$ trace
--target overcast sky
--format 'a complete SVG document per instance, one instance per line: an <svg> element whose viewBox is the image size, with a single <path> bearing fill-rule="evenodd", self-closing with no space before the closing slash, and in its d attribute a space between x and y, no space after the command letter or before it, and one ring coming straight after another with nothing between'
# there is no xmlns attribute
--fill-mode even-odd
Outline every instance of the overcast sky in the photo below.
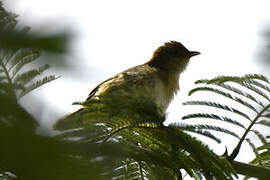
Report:
<svg viewBox="0 0 270 180"><path fill-rule="evenodd" d="M249 73L263 73L263 64L258 62L257 53L261 42L263 29L269 25L270 20L269 1L265 0L256 1L252 0L228 0L224 1L210 0L162 0L79 0L7 0L6 2L10 10L20 15L18 20L36 30L46 27L45 31L54 31L58 29L71 29L76 36L71 49L73 54L70 58L76 62L78 71L71 73L64 73L61 79L49 84L31 95L38 97L45 97L41 99L47 106L41 114L42 123L48 121L51 107L55 107L57 118L77 108L71 106L71 102L84 100L92 88L99 83L113 75L128 68L146 62L151 56L153 51L167 41L173 40L182 42L188 49L200 51L201 55L193 58L185 73L181 75L180 82L181 91L169 108L169 120L177 120L182 116L181 103L186 99L187 93L193 86L195 80L203 78L211 78L217 75L241 75Z"/></svg>

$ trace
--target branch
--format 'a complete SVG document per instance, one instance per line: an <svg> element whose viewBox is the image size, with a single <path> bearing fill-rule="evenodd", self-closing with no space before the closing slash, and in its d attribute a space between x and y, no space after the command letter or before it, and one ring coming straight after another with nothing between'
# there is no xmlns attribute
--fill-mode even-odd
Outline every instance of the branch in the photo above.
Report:
<svg viewBox="0 0 270 180"><path fill-rule="evenodd" d="M269 168L261 167L253 165L247 164L241 162L235 161L231 161L231 163L234 168L238 174L241 174L247 176L260 178L260 180L265 180L269 179L270 175L270 170Z"/></svg>

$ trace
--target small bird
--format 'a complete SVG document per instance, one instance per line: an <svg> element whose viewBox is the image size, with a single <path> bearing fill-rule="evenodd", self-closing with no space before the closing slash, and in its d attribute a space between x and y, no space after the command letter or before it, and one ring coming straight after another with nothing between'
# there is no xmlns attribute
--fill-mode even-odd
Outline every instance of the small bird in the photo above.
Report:
<svg viewBox="0 0 270 180"><path fill-rule="evenodd" d="M156 104L165 112L169 104L178 90L179 90L179 75L184 71L188 64L191 57L201 54L195 51L190 51L186 48L180 43L175 41L171 41L166 43L162 46L157 49L149 61L141 65L136 66L126 70L110 78L98 85L95 89L91 91L87 99L94 98L98 96L118 90L126 89L129 87L135 87L136 90L140 91L140 89L144 90L146 86L147 87L152 90L151 93Z"/></svg>
<svg viewBox="0 0 270 180"><path fill-rule="evenodd" d="M190 51L186 48L179 42L173 41L169 41L162 46L155 50L152 56L149 61L145 63L131 68L119 73L112 77L104 81L91 91L86 100L86 101L93 98L97 98L102 95L118 92L132 93L135 91L130 91L130 89L135 89L136 93L137 92L148 93L156 104L161 110L164 115L168 106L179 89L179 76L186 68L188 64L191 57L201 54L196 51ZM151 91L145 92L145 89L149 89ZM84 107L78 111L80 111L88 107Z"/></svg>

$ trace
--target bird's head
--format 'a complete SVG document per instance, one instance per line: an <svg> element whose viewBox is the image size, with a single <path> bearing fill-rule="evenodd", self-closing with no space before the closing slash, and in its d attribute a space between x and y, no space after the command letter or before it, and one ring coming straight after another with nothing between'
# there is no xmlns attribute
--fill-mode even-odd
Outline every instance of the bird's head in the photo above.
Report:
<svg viewBox="0 0 270 180"><path fill-rule="evenodd" d="M154 52L152 57L149 62L149 65L162 69L169 71L174 71L181 72L184 70L188 63L190 58L194 56L199 55L200 53L196 51L190 51L179 42L173 41L169 41L171 42L167 42L162 46L160 47Z"/></svg>

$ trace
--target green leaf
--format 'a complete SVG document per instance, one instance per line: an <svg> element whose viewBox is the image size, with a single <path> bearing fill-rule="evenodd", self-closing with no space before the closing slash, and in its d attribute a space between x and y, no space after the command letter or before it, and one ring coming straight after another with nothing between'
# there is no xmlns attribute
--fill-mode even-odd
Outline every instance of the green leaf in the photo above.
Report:
<svg viewBox="0 0 270 180"><path fill-rule="evenodd" d="M144 174L142 170L141 163L128 158L124 161L122 161L123 164L115 170L119 173L115 176L117 177L114 176L114 179L139 179L143 180L144 178Z"/></svg>
<svg viewBox="0 0 270 180"><path fill-rule="evenodd" d="M29 59L29 57L39 57L41 53L40 52L39 50L33 49L20 49L14 52L15 53L13 57L11 62L10 63L8 71L11 71L12 69L13 68L24 59Z"/></svg>
<svg viewBox="0 0 270 180"><path fill-rule="evenodd" d="M170 123L169 126L176 127L177 127L183 130L184 131L186 131L201 135L209 138L217 142L217 143L221 143L221 140L211 133L211 132L204 130L199 129L195 126L197 125L191 125L183 123Z"/></svg>
<svg viewBox="0 0 270 180"><path fill-rule="evenodd" d="M194 83L198 84L201 83L217 85L217 86L222 87L228 90L232 91L249 99L253 101L262 106L264 105L258 100L251 95L237 88L231 86L227 84L224 83L226 82L235 82L255 92L268 100L269 100L268 96L263 92L257 88L253 86L252 86L250 82L252 82L256 85L266 89L270 89L268 87L256 81L252 80L253 79L257 79L262 80L268 83L268 81L265 77L261 75L251 74L252 75L247 75L242 77L224 76L220 76L210 80L199 80Z"/></svg>
<svg viewBox="0 0 270 180"><path fill-rule="evenodd" d="M12 87L16 92L23 90L25 90L25 84L15 83L17 84L13 84Z"/></svg>
<svg viewBox="0 0 270 180"><path fill-rule="evenodd" d="M22 59L19 60L19 61L14 68L11 75L11 79L14 79L16 75L21 69L23 67L27 64L34 61L35 60L39 57L40 57L40 53L35 53L37 54L32 54L27 56Z"/></svg>
<svg viewBox="0 0 270 180"><path fill-rule="evenodd" d="M200 83L209 84L217 84L219 85L229 81L240 81L241 79L240 77L234 76L219 76L212 79L208 80L206 79L198 80L194 83L197 84L202 84Z"/></svg>
<svg viewBox="0 0 270 180"><path fill-rule="evenodd" d="M245 80L246 83L252 84L261 88L269 92L270 94L270 90L269 86L266 85L261 83L262 82L259 82L255 80L249 79L251 80Z"/></svg>
<svg viewBox="0 0 270 180"><path fill-rule="evenodd" d="M241 138L235 133L227 129L215 126L208 125L204 124L195 124L197 125L193 125L198 129L199 129L213 130L214 131L226 133L226 134L231 135L239 139Z"/></svg>
<svg viewBox="0 0 270 180"><path fill-rule="evenodd" d="M253 91L259 95L263 97L267 100L269 101L269 99L268 95L263 92L257 88L246 82L239 82L240 86L241 84L242 86L247 88Z"/></svg>
<svg viewBox="0 0 270 180"><path fill-rule="evenodd" d="M242 79L242 81L250 80L251 79L255 79L263 81L269 83L268 77L267 79L265 76L257 74L249 74L245 75Z"/></svg>
<svg viewBox="0 0 270 180"><path fill-rule="evenodd" d="M264 117L270 118L270 113L266 113L268 114L261 115Z"/></svg>
<svg viewBox="0 0 270 180"><path fill-rule="evenodd" d="M263 81L269 83L268 79L265 76L256 74L248 74L242 77L234 76L219 76L209 80L206 79L198 80L194 83L197 84L203 83L207 84L219 84L217 85L224 84L226 82L242 82L248 80L255 79Z"/></svg>
<svg viewBox="0 0 270 180"><path fill-rule="evenodd" d="M5 65L7 65L10 61L11 60L16 57L14 57L18 52L19 54L20 50L19 48L13 48L11 49L7 49L3 50L6 52L3 54L3 60L2 60Z"/></svg>
<svg viewBox="0 0 270 180"><path fill-rule="evenodd" d="M185 133L181 130L176 128L169 128L168 130L171 134L171 138L170 140L173 145L179 145L179 148L185 149L189 152L191 157L196 159L196 162L203 166L207 169L203 174L205 175L206 179L212 179L213 176L208 173L210 172L216 177L214 178L221 179L232 179L233 168L231 166L226 160L220 158L216 155L211 152L207 147L193 137ZM205 129L207 128L213 130L222 129L217 127L204 125L198 125L196 126L200 129Z"/></svg>
<svg viewBox="0 0 270 180"><path fill-rule="evenodd" d="M258 124L266 126L270 128L270 121L268 120L261 120L255 123Z"/></svg>
<svg viewBox="0 0 270 180"><path fill-rule="evenodd" d="M50 67L48 66L50 65L46 64L40 67L38 68L40 69L33 69L22 73L16 76L15 80L14 78L14 83L19 83L26 84L32 80L36 77L41 74Z"/></svg>
<svg viewBox="0 0 270 180"><path fill-rule="evenodd" d="M215 102L205 101L186 101L188 102L184 102L183 105L202 105L218 108L224 110L229 111L233 113L235 113L249 120L250 120L249 116L242 112L237 110L237 109L230 107L229 106L220 104Z"/></svg>
<svg viewBox="0 0 270 180"><path fill-rule="evenodd" d="M246 138L245 140L246 140L253 151L256 156L256 159L260 161L257 162L261 165L262 165L262 163L260 159L260 155L256 147L250 140L251 139Z"/></svg>
<svg viewBox="0 0 270 180"><path fill-rule="evenodd" d="M259 139L264 145L267 145L267 141L264 137L259 131L255 130L251 130Z"/></svg>
<svg viewBox="0 0 270 180"><path fill-rule="evenodd" d="M243 91L237 88L231 86L227 84L222 84L219 86L228 90L238 94L249 99L258 104L261 106L264 106L262 102L261 102L251 95L250 94Z"/></svg>
<svg viewBox="0 0 270 180"><path fill-rule="evenodd" d="M263 144L263 145L256 148L258 151L267 150L268 150L270 154L269 148L270 150L270 142L266 143L268 144ZM270 158L270 157L269 156L269 158Z"/></svg>
<svg viewBox="0 0 270 180"><path fill-rule="evenodd" d="M257 113L256 107L255 109L250 103L249 103L235 96L233 96L230 94L221 90L215 88L209 87L200 87L192 89L189 93L189 95L191 95L196 92L200 91L204 91L213 92L220 95L235 101L243 105L256 112Z"/></svg>
<svg viewBox="0 0 270 180"><path fill-rule="evenodd" d="M56 79L60 77L53 76L55 75L52 75L44 77L42 80L39 80L31 84L25 88L25 90L20 93L18 97L19 98L23 97L25 95L31 91L43 85Z"/></svg>
<svg viewBox="0 0 270 180"><path fill-rule="evenodd" d="M233 124L234 125L238 126L244 129L247 129L244 126L237 121L236 121L224 116L219 116L214 114L202 113L193 113L195 114L190 114L182 117L183 120L194 118L206 118L218 120Z"/></svg>

